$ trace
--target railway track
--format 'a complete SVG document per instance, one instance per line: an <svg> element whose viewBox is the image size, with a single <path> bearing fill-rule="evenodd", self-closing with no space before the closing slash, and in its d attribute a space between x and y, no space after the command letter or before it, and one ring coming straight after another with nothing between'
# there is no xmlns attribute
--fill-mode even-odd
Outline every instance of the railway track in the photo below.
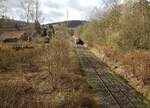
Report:
<svg viewBox="0 0 150 108"><path fill-rule="evenodd" d="M130 86L123 82L116 79L110 72L109 68L103 63L93 54L85 48L83 47L78 47L77 49L77 53L79 57L81 65L83 70L88 74L89 78L91 78L91 82L95 85L96 90L101 98L102 107L107 108L149 108L143 101L143 99L139 96L136 95L134 91Z"/></svg>

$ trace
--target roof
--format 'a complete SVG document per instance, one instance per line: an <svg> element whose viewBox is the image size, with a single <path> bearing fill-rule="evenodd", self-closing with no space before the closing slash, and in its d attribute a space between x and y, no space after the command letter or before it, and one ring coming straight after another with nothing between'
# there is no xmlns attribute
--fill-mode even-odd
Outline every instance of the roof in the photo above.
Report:
<svg viewBox="0 0 150 108"><path fill-rule="evenodd" d="M7 30L7 32L3 32L0 36L0 40L11 39L15 39L13 38L19 39L23 36L21 35L24 35L25 32L23 31L12 31L8 32Z"/></svg>

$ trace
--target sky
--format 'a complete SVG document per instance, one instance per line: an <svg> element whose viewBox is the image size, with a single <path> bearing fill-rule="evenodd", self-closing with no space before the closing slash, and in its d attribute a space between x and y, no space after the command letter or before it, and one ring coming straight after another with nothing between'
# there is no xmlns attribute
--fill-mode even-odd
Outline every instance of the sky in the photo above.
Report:
<svg viewBox="0 0 150 108"><path fill-rule="evenodd" d="M95 8L100 6L100 0L39 0L40 4L41 4L40 9L42 13L42 23L47 23L63 21L67 19L67 9L68 11L68 19L71 20L87 20L89 18L90 14L92 14ZM19 0L8 0L8 11L7 15L11 17L12 18L20 20L21 18L21 13L20 4Z"/></svg>

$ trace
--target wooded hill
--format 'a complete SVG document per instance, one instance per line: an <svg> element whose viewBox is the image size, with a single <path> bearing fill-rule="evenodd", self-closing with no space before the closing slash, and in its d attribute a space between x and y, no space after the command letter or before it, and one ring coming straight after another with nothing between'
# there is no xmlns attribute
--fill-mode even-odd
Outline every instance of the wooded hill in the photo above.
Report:
<svg viewBox="0 0 150 108"><path fill-rule="evenodd" d="M67 21L63 21L61 22L49 23L55 26L55 25L58 26L56 25L61 25L68 24L68 27L71 28L75 28L81 25L86 23L88 21L82 20L84 21L80 20L71 20ZM48 25L49 25L49 24L48 23Z"/></svg>

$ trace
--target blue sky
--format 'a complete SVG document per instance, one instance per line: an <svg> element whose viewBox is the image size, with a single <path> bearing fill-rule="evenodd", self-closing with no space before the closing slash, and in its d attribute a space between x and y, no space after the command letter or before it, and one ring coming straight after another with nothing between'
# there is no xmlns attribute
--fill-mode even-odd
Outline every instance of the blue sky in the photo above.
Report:
<svg viewBox="0 0 150 108"><path fill-rule="evenodd" d="M41 4L40 11L41 9L43 19L42 22L42 23L46 23L53 22L63 21L67 19L67 11L68 9L69 16L69 20L87 20L89 17L92 12L93 14L93 12L96 7L100 7L100 3L101 4L99 1L101 0L39 0ZM9 9L8 11L8 15L16 19L21 19L20 14L19 0L8 0Z"/></svg>

